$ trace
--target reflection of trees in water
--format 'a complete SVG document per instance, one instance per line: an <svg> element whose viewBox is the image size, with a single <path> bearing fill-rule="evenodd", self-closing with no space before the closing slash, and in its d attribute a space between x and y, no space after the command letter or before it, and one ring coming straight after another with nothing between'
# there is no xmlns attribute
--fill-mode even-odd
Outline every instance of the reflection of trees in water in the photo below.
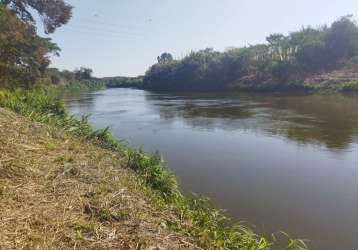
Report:
<svg viewBox="0 0 358 250"><path fill-rule="evenodd" d="M358 132L358 101L357 96L329 95L312 95L308 96L304 96L285 98L278 98L270 103L271 109L276 110L285 108L294 114L286 118L285 116L277 118L289 121L289 125L285 127L284 134L287 138L303 143L311 143L318 142L325 145L328 149L343 149L348 148L351 143L357 138ZM300 116L295 116L296 113Z"/></svg>
<svg viewBox="0 0 358 250"><path fill-rule="evenodd" d="M148 101L159 113L162 119L171 120L182 119L185 123L192 127L202 129L209 130L220 127L226 130L236 130L239 124L237 124L240 119L247 119L253 115L251 111L245 107L241 107L241 105L238 101L214 99L209 99L202 95L194 96L191 93L190 97L186 95L179 98L175 95L172 100L170 97L166 96L149 95L146 97Z"/></svg>
<svg viewBox="0 0 358 250"><path fill-rule="evenodd" d="M172 98L168 95L148 95L146 100L157 108L162 118L169 120L181 119L187 124L192 127L209 130L217 128L233 131L234 130L248 130L271 135L278 135L303 144L321 144L332 150L342 150L347 149L350 145L358 136L358 96L334 95L273 95L269 94L255 95L240 95L220 94L221 96L206 94L197 95L191 94L189 95L175 96Z"/></svg>
<svg viewBox="0 0 358 250"><path fill-rule="evenodd" d="M95 104L95 100L98 96L103 94L93 93L81 93L83 94L75 93L73 94L69 93L65 93L67 94L61 98L64 100L65 104L71 111L73 113L80 116L89 114L93 112Z"/></svg>

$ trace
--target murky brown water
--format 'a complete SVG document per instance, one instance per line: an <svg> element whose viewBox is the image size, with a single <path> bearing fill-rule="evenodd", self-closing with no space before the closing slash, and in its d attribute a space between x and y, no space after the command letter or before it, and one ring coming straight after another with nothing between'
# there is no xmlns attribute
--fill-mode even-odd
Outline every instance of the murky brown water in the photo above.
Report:
<svg viewBox="0 0 358 250"><path fill-rule="evenodd" d="M178 94L158 93L128 89L111 89L103 91L85 94L68 100L68 106L74 114L92 114L90 120L98 129L111 124L114 133L136 147L141 147L147 151L160 151L169 166L177 175L185 191L209 196L217 206L224 209L237 220L246 221L255 226L258 231L268 233L284 230L293 236L309 239L312 249L325 250L358 250L358 96L349 95L249 94L242 95L225 93L207 94Z"/></svg>

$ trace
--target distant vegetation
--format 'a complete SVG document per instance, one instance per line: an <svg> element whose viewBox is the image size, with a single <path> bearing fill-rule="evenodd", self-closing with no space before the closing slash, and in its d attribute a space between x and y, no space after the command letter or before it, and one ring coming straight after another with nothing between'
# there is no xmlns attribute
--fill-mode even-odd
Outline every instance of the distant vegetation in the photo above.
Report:
<svg viewBox="0 0 358 250"><path fill-rule="evenodd" d="M96 78L92 77L92 70L84 67L74 71L60 71L56 69L48 69L51 55L59 55L61 49L51 39L39 37L36 32L36 23L32 15L35 11L40 15L46 33L52 33L59 27L67 23L72 15L72 7L61 0L56 1L8 0L0 0L0 87L16 88L21 87L30 88L35 85L71 85L81 83L93 89L99 86L140 88L152 90L183 91L257 90L262 91L287 90L312 90L329 89L343 91L358 91L358 27L351 16L345 16L335 21L331 26L311 27L305 27L298 31L287 35L279 34L272 34L266 38L266 43L237 48L230 48L222 52L216 51L210 48L190 53L182 59L176 59L169 53L164 53L157 58L157 63L150 67L144 76L132 77L118 77Z"/></svg>
<svg viewBox="0 0 358 250"><path fill-rule="evenodd" d="M83 67L80 68L73 71L65 70L61 71L56 68L51 68L46 71L46 78L45 82L57 87L52 89L62 90L66 92L71 91L95 90L98 90L106 88L106 82L100 79L94 78L92 75L92 69Z"/></svg>
<svg viewBox="0 0 358 250"><path fill-rule="evenodd" d="M100 80L104 81L107 87L110 88L142 88L143 86L143 76L133 77L124 77L118 76L120 77L109 77L101 78Z"/></svg>
<svg viewBox="0 0 358 250"><path fill-rule="evenodd" d="M145 75L143 85L144 89L165 90L193 90L197 91L235 89L259 90L294 89L314 89L319 87L323 84L335 88L334 84L339 84L339 90L348 90L357 89L358 81L358 28L351 16L345 16L334 22L330 27L324 26L316 28L306 27L297 32L293 32L286 36L282 34L272 34L266 38L267 43L240 48L230 48L223 52L219 52L209 48L192 53L177 61L170 53L164 53L158 57L158 63L150 67ZM339 70L343 71L336 74L326 74ZM336 77L338 75L346 75L346 78Z"/></svg>

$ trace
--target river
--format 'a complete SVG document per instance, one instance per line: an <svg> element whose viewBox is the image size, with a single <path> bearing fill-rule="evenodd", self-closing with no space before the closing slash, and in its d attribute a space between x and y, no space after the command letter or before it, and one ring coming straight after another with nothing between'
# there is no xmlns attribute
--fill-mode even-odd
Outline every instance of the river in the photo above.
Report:
<svg viewBox="0 0 358 250"><path fill-rule="evenodd" d="M127 141L129 145L151 152L159 151L170 169L175 172L184 191L195 193L209 197L217 207L227 210L227 214L238 221L243 221L260 233L268 234L282 230L289 233L293 237L308 239L312 250L358 250L358 95L279 94L187 93L161 93L130 89L109 89L85 94L66 99L66 103L70 111L77 115L91 114L90 121L98 129L110 125L114 134Z"/></svg>

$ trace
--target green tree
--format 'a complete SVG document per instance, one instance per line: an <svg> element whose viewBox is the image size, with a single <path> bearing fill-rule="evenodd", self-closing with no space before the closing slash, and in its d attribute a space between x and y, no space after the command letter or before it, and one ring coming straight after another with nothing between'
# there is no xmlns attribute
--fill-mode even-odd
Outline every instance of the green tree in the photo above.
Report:
<svg viewBox="0 0 358 250"><path fill-rule="evenodd" d="M272 34L266 38L266 41L272 46L279 46L284 40L285 42L285 37L284 35L279 33L274 33L276 34Z"/></svg>
<svg viewBox="0 0 358 250"><path fill-rule="evenodd" d="M5 6L16 14L23 22L28 24L35 28L35 20L32 14L32 10L34 10L40 15L43 22L46 33L52 33L59 27L67 23L70 19L72 15L72 7L63 0L0 0L0 3Z"/></svg>
<svg viewBox="0 0 358 250"><path fill-rule="evenodd" d="M261 44L240 48L231 48L223 52L219 52L209 48L190 53L180 60L173 60L171 55L165 53L158 57L158 63L152 66L146 73L144 79L144 88L167 90L221 90L233 87L257 89L283 88L304 86L304 79L310 76L332 70L347 64L348 60L355 68L353 57L358 56L358 27L349 15L338 20L329 27L325 26L316 28L307 27L286 36L278 33L267 36L267 44Z"/></svg>
<svg viewBox="0 0 358 250"><path fill-rule="evenodd" d="M93 70L89 68L82 67L79 69L75 70L75 78L78 80L88 80L92 79L92 76Z"/></svg>
<svg viewBox="0 0 358 250"><path fill-rule="evenodd" d="M16 85L29 86L35 83L37 79L43 75L50 62L49 55L52 54L58 55L59 49L56 44L52 43L50 39L42 38L36 35L35 31L28 25L20 21L15 14L3 6L0 5L0 28L1 32L0 39L0 82L4 85L10 86L16 84Z"/></svg>
<svg viewBox="0 0 358 250"><path fill-rule="evenodd" d="M157 57L157 60L159 64L163 64L172 62L174 60L172 55L169 53L166 52Z"/></svg>
<svg viewBox="0 0 358 250"><path fill-rule="evenodd" d="M308 72L314 72L323 68L327 67L332 61L328 58L329 51L326 46L325 37L328 29L325 25L321 28L317 29L310 28L312 27L302 28L300 31L291 33L290 36L290 44L294 49L297 66L297 70Z"/></svg>
<svg viewBox="0 0 358 250"><path fill-rule="evenodd" d="M358 51L358 28L354 21L352 20L352 16L344 16L338 20L333 23L331 27L328 31L325 40L327 48L330 52L331 60L338 60L342 58L349 58L357 55Z"/></svg>

